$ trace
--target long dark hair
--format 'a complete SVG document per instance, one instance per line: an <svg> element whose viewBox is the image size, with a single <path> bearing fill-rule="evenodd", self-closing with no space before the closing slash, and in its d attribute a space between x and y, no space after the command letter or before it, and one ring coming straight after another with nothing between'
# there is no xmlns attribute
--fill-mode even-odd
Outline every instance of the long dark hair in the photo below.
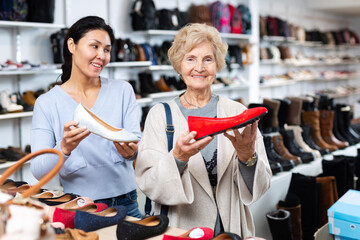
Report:
<svg viewBox="0 0 360 240"><path fill-rule="evenodd" d="M76 45L80 39L88 32L92 30L102 30L106 31L109 35L111 40L111 44L114 44L115 39L113 31L111 27L105 23L104 19L97 16L88 16L80 19L76 22L69 28L64 41L63 50L63 54L64 62L62 66L62 72L61 79L63 84L70 78L72 67L72 55L69 51L67 41L71 37Z"/></svg>

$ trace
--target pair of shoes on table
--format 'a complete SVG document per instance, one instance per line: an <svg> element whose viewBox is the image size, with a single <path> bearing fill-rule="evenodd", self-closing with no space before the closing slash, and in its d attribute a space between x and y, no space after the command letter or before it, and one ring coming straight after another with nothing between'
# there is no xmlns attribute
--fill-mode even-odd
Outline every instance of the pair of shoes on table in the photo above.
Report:
<svg viewBox="0 0 360 240"><path fill-rule="evenodd" d="M139 141L138 137L134 134L130 132L125 129L120 129L112 126L107 123L101 119L93 113L87 108L79 103L74 113L73 119L79 121L78 127L86 127L90 132L100 136L106 139L117 142L137 142Z"/></svg>
<svg viewBox="0 0 360 240"><path fill-rule="evenodd" d="M264 116L268 112L267 108L263 107L257 107L253 108L247 109L240 114L232 117L220 118L214 118L193 116L189 116L188 118L189 132L194 131L198 132L195 139L199 139L204 138L208 136L213 136L227 131L231 129L235 129L243 127L254 122Z"/></svg>
<svg viewBox="0 0 360 240"><path fill-rule="evenodd" d="M81 211L91 213L97 213L103 211L109 207L106 204L102 203L90 203L82 207L76 208L72 208L66 209L58 208L54 206L48 208L48 215L52 223L53 222L60 222L64 224L65 228L74 228L75 226L74 224L77 211Z"/></svg>

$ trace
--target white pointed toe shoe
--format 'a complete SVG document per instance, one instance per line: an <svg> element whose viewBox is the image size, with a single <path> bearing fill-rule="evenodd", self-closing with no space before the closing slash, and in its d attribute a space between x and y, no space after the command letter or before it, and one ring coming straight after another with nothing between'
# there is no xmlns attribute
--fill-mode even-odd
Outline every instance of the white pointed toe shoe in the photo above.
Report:
<svg viewBox="0 0 360 240"><path fill-rule="evenodd" d="M78 127L86 127L90 132L112 141L119 142L138 142L138 139L136 135L124 129L116 128L108 124L102 120L84 106L82 104L78 104L77 108L75 109L74 116L74 120L77 120L79 122Z"/></svg>

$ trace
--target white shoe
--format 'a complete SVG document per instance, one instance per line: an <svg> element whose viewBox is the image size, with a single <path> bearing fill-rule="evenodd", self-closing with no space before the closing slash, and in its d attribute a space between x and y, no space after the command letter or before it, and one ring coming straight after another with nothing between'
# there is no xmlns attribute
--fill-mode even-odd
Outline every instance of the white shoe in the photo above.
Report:
<svg viewBox="0 0 360 240"><path fill-rule="evenodd" d="M78 127L86 127L90 132L112 141L119 142L138 142L139 140L136 135L124 129L116 128L108 124L102 120L93 113L91 111L81 104L79 104L75 110L74 115L74 120L77 120L79 122Z"/></svg>
<svg viewBox="0 0 360 240"><path fill-rule="evenodd" d="M5 111L9 113L22 112L23 110L23 106L12 102L10 98L9 92L5 90L1 92L0 101L2 106L5 110Z"/></svg>

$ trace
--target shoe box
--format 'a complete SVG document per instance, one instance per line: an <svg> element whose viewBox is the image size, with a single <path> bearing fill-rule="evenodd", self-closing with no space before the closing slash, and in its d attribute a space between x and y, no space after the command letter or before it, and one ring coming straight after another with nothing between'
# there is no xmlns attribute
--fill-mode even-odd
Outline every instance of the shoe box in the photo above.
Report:
<svg viewBox="0 0 360 240"><path fill-rule="evenodd" d="M360 240L360 191L354 190L349 190L328 209L329 232L334 235L335 240Z"/></svg>

